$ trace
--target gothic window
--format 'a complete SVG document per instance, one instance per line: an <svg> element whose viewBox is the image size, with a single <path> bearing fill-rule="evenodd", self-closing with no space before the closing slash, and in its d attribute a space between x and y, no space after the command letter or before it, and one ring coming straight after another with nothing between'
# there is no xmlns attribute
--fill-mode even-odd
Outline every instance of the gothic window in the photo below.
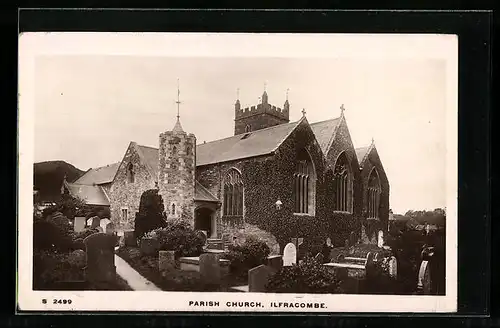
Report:
<svg viewBox="0 0 500 328"><path fill-rule="evenodd" d="M247 133L251 131L251 126L247 124L245 127L245 133Z"/></svg>
<svg viewBox="0 0 500 328"><path fill-rule="evenodd" d="M172 153L171 151L172 156L176 156L177 154L177 147L175 146L172 147Z"/></svg>
<svg viewBox="0 0 500 328"><path fill-rule="evenodd" d="M122 207L121 210L121 214L120 218L122 223L126 223L128 220L128 208L124 207Z"/></svg>
<svg viewBox="0 0 500 328"><path fill-rule="evenodd" d="M135 175L133 165L132 163L129 163L127 167L127 178L129 183L134 183L135 179Z"/></svg>
<svg viewBox="0 0 500 328"><path fill-rule="evenodd" d="M186 149L186 153L187 155L191 155L192 153L192 147L189 145L187 145Z"/></svg>
<svg viewBox="0 0 500 328"><path fill-rule="evenodd" d="M334 180L335 198L334 202L336 211L348 212L351 213L352 211L353 199L353 179L348 160L344 152L339 157L336 164L334 172Z"/></svg>
<svg viewBox="0 0 500 328"><path fill-rule="evenodd" d="M176 207L174 203L171 205L171 214L174 215L176 214Z"/></svg>
<svg viewBox="0 0 500 328"><path fill-rule="evenodd" d="M377 170L373 169L371 173L368 181L367 200L367 218L379 218L379 209L381 190L380 182Z"/></svg>
<svg viewBox="0 0 500 328"><path fill-rule="evenodd" d="M294 197L295 207L294 212L297 213L309 214L314 215L315 203L315 174L312 162L306 150L301 150L298 155L296 167L294 175Z"/></svg>
<svg viewBox="0 0 500 328"><path fill-rule="evenodd" d="M226 175L224 180L224 184L223 199L224 205L223 210L224 216L243 216L243 199L244 189L243 182L241 178L241 174L235 169L230 169Z"/></svg>

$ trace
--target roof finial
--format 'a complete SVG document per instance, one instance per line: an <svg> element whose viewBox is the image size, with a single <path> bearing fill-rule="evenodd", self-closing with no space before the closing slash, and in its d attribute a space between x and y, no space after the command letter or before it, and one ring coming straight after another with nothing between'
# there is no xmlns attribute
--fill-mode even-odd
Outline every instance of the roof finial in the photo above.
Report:
<svg viewBox="0 0 500 328"><path fill-rule="evenodd" d="M340 108L341 110L341 114L343 115L345 110L344 105L345 104L341 104Z"/></svg>
<svg viewBox="0 0 500 328"><path fill-rule="evenodd" d="M371 140L372 146L374 143L374 138L372 136Z"/></svg>
<svg viewBox="0 0 500 328"><path fill-rule="evenodd" d="M181 105L180 96L179 79L177 79L177 102L176 100L177 108L177 118L179 121L180 115L180 103Z"/></svg>
<svg viewBox="0 0 500 328"><path fill-rule="evenodd" d="M286 91L286 101L288 101L289 92L289 88L287 88Z"/></svg>
<svg viewBox="0 0 500 328"><path fill-rule="evenodd" d="M302 111L303 117L305 117L306 113L306 111L304 107Z"/></svg>
<svg viewBox="0 0 500 328"><path fill-rule="evenodd" d="M266 92L267 82L266 80L264 83L264 92Z"/></svg>
<svg viewBox="0 0 500 328"><path fill-rule="evenodd" d="M239 100L239 93L240 89L238 88L237 87L236 94L236 99Z"/></svg>

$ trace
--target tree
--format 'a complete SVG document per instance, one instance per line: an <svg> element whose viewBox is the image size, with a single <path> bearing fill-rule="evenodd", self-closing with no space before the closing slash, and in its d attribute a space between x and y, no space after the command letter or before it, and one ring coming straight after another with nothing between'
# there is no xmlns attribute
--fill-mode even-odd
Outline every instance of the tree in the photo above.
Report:
<svg viewBox="0 0 500 328"><path fill-rule="evenodd" d="M42 216L45 217L56 212L60 212L66 217L71 220L76 216L85 216L85 212L88 206L86 205L85 201L80 198L65 193L57 200L56 204L48 207L44 210Z"/></svg>
<svg viewBox="0 0 500 328"><path fill-rule="evenodd" d="M152 230L166 226L166 220L164 212L164 205L162 197L158 193L158 189L151 189L146 191L141 195L139 208L139 212L136 213L135 222L135 236L138 238L142 237L143 235Z"/></svg>

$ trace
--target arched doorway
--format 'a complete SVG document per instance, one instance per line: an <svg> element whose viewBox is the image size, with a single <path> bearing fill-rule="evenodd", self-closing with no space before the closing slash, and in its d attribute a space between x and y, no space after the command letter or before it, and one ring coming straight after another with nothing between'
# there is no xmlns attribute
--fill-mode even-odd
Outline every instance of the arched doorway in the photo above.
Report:
<svg viewBox="0 0 500 328"><path fill-rule="evenodd" d="M195 230L203 230L207 232L207 238L215 237L216 231L214 220L214 210L206 207L200 207L195 210Z"/></svg>

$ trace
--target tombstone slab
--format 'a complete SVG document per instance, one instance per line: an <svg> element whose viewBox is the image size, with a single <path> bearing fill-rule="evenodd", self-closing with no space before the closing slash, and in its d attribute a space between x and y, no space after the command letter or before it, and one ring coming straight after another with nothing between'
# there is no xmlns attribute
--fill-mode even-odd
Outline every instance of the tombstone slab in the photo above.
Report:
<svg viewBox="0 0 500 328"><path fill-rule="evenodd" d="M394 256L390 256L392 257L389 260L389 273L390 277L391 277L395 279L397 278L397 260Z"/></svg>
<svg viewBox="0 0 500 328"><path fill-rule="evenodd" d="M125 246L133 247L137 247L137 241L135 237L135 232L133 231L124 231L124 240Z"/></svg>
<svg viewBox="0 0 500 328"><path fill-rule="evenodd" d="M85 229L86 221L85 217L75 217L74 220L74 231L78 233Z"/></svg>
<svg viewBox="0 0 500 328"><path fill-rule="evenodd" d="M111 224L111 220L104 218L106 219L101 219L99 222L99 226L104 230L102 231L106 233L107 232L106 228L107 230L107 226L110 222Z"/></svg>
<svg viewBox="0 0 500 328"><path fill-rule="evenodd" d="M221 269L219 261L219 255L212 253L204 253L199 256L199 266L200 274L202 278L206 283L213 284L219 284L221 279Z"/></svg>
<svg viewBox="0 0 500 328"><path fill-rule="evenodd" d="M425 260L424 259L421 263L420 269L419 270L417 288L425 295L430 295L431 293L431 274L430 269L429 262Z"/></svg>
<svg viewBox="0 0 500 328"><path fill-rule="evenodd" d="M86 260L87 264L85 270L86 280L94 282L114 282L116 279L115 254L114 250L116 239L112 236L102 233L97 233L91 235L84 239L84 242L86 246Z"/></svg>
<svg viewBox="0 0 500 328"><path fill-rule="evenodd" d="M297 263L297 251L295 246L293 243L289 243L285 246L283 254L283 266L291 266Z"/></svg>
<svg viewBox="0 0 500 328"><path fill-rule="evenodd" d="M266 286L270 278L274 275L276 271L272 268L266 265L260 265L254 268L253 268L248 271L248 280L249 292L266 292Z"/></svg>
<svg viewBox="0 0 500 328"><path fill-rule="evenodd" d="M283 259L281 255L269 255L267 259L267 265L277 271L281 270L281 269L283 266Z"/></svg>

